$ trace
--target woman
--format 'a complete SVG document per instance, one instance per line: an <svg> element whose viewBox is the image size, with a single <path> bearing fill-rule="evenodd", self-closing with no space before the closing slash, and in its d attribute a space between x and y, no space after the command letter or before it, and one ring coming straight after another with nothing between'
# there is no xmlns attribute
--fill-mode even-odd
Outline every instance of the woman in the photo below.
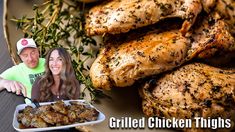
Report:
<svg viewBox="0 0 235 132"><path fill-rule="evenodd" d="M73 67L72 68L71 58L68 52L63 48L55 48L48 51L46 58L45 68L45 72L42 76L37 78L32 87L32 91L31 96L33 100L36 100L40 102L46 102L59 100L78 99L79 97L80 89L78 80L76 78Z"/></svg>

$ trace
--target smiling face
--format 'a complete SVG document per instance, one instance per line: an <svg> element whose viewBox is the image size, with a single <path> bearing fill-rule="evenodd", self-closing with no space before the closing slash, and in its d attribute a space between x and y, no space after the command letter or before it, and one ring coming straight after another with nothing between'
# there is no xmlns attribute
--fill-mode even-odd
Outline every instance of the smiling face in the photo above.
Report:
<svg viewBox="0 0 235 132"><path fill-rule="evenodd" d="M27 67L32 68L32 69L37 67L39 60L39 52L37 48L25 48L19 55L21 59Z"/></svg>
<svg viewBox="0 0 235 132"><path fill-rule="evenodd" d="M49 59L49 68L51 71L53 75L60 75L60 74L62 70L63 65L63 61L59 54L58 50L55 50L51 52Z"/></svg>

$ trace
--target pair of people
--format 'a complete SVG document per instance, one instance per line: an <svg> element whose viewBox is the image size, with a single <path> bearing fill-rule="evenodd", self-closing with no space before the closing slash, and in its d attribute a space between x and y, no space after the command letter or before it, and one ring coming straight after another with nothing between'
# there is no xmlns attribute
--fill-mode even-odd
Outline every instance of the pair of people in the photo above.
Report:
<svg viewBox="0 0 235 132"><path fill-rule="evenodd" d="M0 75L0 91L6 89L10 92L14 92L17 94L24 94L24 96L30 97L32 92L32 98L41 101L51 101L59 99L77 99L79 96L79 83L76 78L71 62L71 58L68 52L64 48L59 48L51 49L46 56L46 60L42 58L39 58L39 52L37 48L36 44L33 39L27 38L22 38L17 43L17 52L19 56L22 61L23 62L8 69L1 74Z"/></svg>

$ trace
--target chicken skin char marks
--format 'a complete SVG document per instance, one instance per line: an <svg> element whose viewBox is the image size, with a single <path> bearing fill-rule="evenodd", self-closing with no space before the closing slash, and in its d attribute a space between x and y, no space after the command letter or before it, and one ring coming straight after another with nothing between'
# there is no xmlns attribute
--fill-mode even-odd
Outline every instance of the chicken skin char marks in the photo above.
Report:
<svg viewBox="0 0 235 132"><path fill-rule="evenodd" d="M124 33L134 29L142 27L156 23L163 19L175 17L181 18L185 21L182 25L181 31L184 35L188 31L193 24L197 16L202 10L202 6L200 2L202 0L130 0L114 0L109 2L105 2L90 9L89 14L87 15L85 28L86 28L87 35L101 35L107 33L111 34L115 34Z"/></svg>
<svg viewBox="0 0 235 132"><path fill-rule="evenodd" d="M164 117L170 119L173 117L179 119L193 119L196 117L211 118L216 118L220 117L224 119L230 119L232 125L235 121L234 115L235 113L235 68L223 69L215 67L200 63L192 63L183 66L172 72L167 73L162 75L148 80L140 87L139 92L142 98L142 106L144 114L151 117L152 116ZM193 126L192 129L186 130L184 131L193 132L195 131L200 132L206 129L200 129ZM211 129L207 132L216 131ZM230 129L234 129L233 125Z"/></svg>
<svg viewBox="0 0 235 132"><path fill-rule="evenodd" d="M162 31L162 28L147 32L146 34L139 32L134 32L128 33L128 37L120 37L119 39L115 39L107 40L107 43L102 47L101 51L91 67L90 72L91 79L95 88L109 90L113 87L124 87L133 85L139 79L169 71L195 58L199 58L203 59L208 58L220 52L226 53L235 51L235 44L234 37L229 33L228 26L224 21L220 19L218 13L215 13L208 16L206 15L201 17L201 21L197 21L196 25L189 31L187 36L182 35L179 30L175 29L164 31Z"/></svg>

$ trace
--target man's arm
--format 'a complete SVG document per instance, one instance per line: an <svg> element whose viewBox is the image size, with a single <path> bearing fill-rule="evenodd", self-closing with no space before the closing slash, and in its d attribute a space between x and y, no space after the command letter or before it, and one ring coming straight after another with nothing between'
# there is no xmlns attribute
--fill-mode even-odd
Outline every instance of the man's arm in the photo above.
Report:
<svg viewBox="0 0 235 132"><path fill-rule="evenodd" d="M1 92L4 88L5 89L9 92L12 92L17 94L18 95L22 93L24 96L27 96L26 89L24 85L19 82L16 81L3 79L4 78L0 77L0 90Z"/></svg>

